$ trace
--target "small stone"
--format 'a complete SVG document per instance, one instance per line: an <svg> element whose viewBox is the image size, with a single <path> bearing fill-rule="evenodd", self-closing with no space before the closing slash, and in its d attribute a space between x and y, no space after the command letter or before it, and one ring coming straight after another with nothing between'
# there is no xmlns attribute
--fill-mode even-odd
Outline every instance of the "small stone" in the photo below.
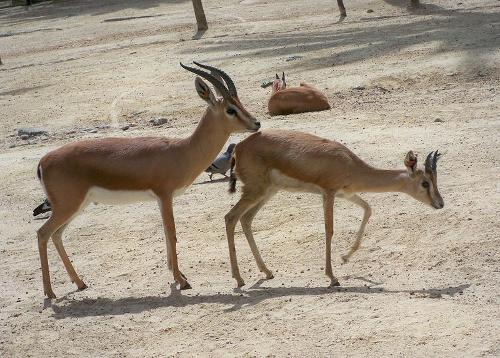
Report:
<svg viewBox="0 0 500 358"><path fill-rule="evenodd" d="M31 137L27 134L23 134L19 137L23 140L27 140Z"/></svg>
<svg viewBox="0 0 500 358"><path fill-rule="evenodd" d="M17 144L13 143L9 145L9 148L13 148L17 146L15 145Z"/></svg>
<svg viewBox="0 0 500 358"><path fill-rule="evenodd" d="M31 137L33 136L44 135L48 135L48 132L45 130L37 128L19 128L18 131L18 136L27 135Z"/></svg>
<svg viewBox="0 0 500 358"><path fill-rule="evenodd" d="M444 122L444 120L440 118L437 118L433 121L436 122Z"/></svg>
<svg viewBox="0 0 500 358"><path fill-rule="evenodd" d="M288 62L297 60L303 58L303 56L297 55L292 55L294 56L290 56L285 60Z"/></svg>
<svg viewBox="0 0 500 358"><path fill-rule="evenodd" d="M364 86L357 86L352 89L356 90L361 91L366 89L366 87Z"/></svg>
<svg viewBox="0 0 500 358"><path fill-rule="evenodd" d="M151 119L150 122L153 126L159 126L168 123L168 119L165 117L158 117Z"/></svg>
<svg viewBox="0 0 500 358"><path fill-rule="evenodd" d="M98 132L97 129L91 129L87 131L89 132L87 133L97 133Z"/></svg>
<svg viewBox="0 0 500 358"><path fill-rule="evenodd" d="M124 131L128 130L130 127L129 125L124 125L126 126L123 126L120 128Z"/></svg>
<svg viewBox="0 0 500 358"><path fill-rule="evenodd" d="M369 9L368 8L367 13L372 13L375 11L373 9Z"/></svg>

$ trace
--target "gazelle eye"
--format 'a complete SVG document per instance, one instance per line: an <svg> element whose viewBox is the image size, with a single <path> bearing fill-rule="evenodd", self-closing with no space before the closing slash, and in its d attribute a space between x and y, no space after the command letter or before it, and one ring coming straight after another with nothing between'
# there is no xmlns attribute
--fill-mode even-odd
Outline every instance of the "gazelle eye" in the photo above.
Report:
<svg viewBox="0 0 500 358"><path fill-rule="evenodd" d="M235 109L231 108L227 108L226 112L227 114L233 116L237 114L235 113L237 113Z"/></svg>
<svg viewBox="0 0 500 358"><path fill-rule="evenodd" d="M429 188L429 182L425 181L422 182L422 187L427 188L425 189Z"/></svg>

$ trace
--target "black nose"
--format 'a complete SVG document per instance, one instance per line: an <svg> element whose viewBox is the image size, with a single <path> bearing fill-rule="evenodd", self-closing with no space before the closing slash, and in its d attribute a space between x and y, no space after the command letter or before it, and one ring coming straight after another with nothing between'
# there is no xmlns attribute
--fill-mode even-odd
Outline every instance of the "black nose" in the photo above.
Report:
<svg viewBox="0 0 500 358"><path fill-rule="evenodd" d="M260 122L255 122L255 124L259 129L261 126Z"/></svg>

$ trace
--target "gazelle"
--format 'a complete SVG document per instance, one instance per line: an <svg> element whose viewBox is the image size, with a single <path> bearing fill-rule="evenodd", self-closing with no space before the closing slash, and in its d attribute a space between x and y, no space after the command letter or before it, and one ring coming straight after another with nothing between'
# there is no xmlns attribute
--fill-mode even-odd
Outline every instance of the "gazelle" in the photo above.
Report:
<svg viewBox="0 0 500 358"><path fill-rule="evenodd" d="M284 71L281 80L276 73L276 78L273 83L271 96L268 102L269 115L284 115L327 110L331 108L325 95L320 91L309 84L301 82L299 87L287 87L285 76Z"/></svg>
<svg viewBox="0 0 500 358"><path fill-rule="evenodd" d="M444 208L444 203L437 186L437 161L440 155L438 151L429 153L425 162L424 170L417 169L417 156L411 151L407 153L404 162L407 170L387 170L374 168L362 160L342 144L305 133L281 130L270 130L251 135L237 145L233 153L229 192L235 192L236 176L243 182L242 196L235 206L226 214L225 219L232 274L240 287L245 284L239 273L234 242L234 230L239 219L245 235L260 271L265 273L267 278L273 278L271 271L266 267L254 240L251 227L254 217L263 206L278 190L299 191L315 193L323 196L326 243L326 258L325 273L330 278L332 286L339 285L338 279L333 275L331 263L331 242L333 234L333 206L335 197L345 198L364 209L364 215L355 242L348 253L342 257L345 263L359 247L366 225L371 214L371 209L368 203L358 196L358 192L402 192L425 204L437 209Z"/></svg>
<svg viewBox="0 0 500 358"><path fill-rule="evenodd" d="M191 288L185 277L179 270L176 252L176 233L172 203L174 196L181 194L211 163L233 132L250 131L254 132L260 129L260 124L245 108L239 100L236 88L230 77L224 72L211 66L194 63L212 72L210 73L180 64L183 68L200 76L195 79L195 87L198 94L207 103L208 107L192 135L183 139L170 139L162 137L116 138L90 139L68 144L45 155L38 164L38 175L52 208L52 214L48 221L38 230L38 244L41 263L44 292L50 299L55 297L50 281L47 253L47 242L51 237L70 277L80 290L87 287L77 274L68 257L61 240L63 231L72 219L76 216L91 202L114 204L153 200L157 200L161 211L167 246L168 266L181 289ZM208 80L222 97L217 99L209 87L200 77Z"/></svg>

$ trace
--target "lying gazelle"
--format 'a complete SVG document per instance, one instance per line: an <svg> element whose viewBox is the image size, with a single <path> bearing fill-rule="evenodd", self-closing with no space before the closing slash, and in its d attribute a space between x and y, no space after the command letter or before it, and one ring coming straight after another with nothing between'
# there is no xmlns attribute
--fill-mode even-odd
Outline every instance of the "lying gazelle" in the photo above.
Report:
<svg viewBox="0 0 500 358"><path fill-rule="evenodd" d="M72 219L76 216L91 202L116 204L152 200L157 200L161 210L167 245L168 265L181 289L191 288L185 277L179 270L176 252L176 234L172 204L174 196L181 194L211 163L233 132L258 131L261 125L241 104L234 83L226 73L213 67L196 63L199 66L208 69L211 73L180 64L183 68L208 80L222 97L217 99L207 84L199 76L194 80L197 93L209 105L193 134L185 139L170 139L162 137L119 138L90 139L68 144L45 155L40 161L38 168L38 175L52 208L52 214L48 221L38 230L38 244L41 263L44 292L50 299L55 297L50 281L47 253L47 242L51 237L70 277L80 290L87 287L78 276L67 255L61 240L63 231Z"/></svg>
<svg viewBox="0 0 500 358"><path fill-rule="evenodd" d="M331 108L325 95L320 91L309 84L301 82L299 87L287 87L284 71L281 80L277 74L272 86L272 93L268 103L268 110L270 115L285 115L327 110Z"/></svg>
<svg viewBox="0 0 500 358"><path fill-rule="evenodd" d="M436 164L440 155L437 151L427 156L424 170L417 169L417 157L412 151L408 152L404 162L407 170L386 170L374 168L362 160L342 144L305 133L281 130L269 130L251 135L237 145L233 153L230 184L230 192L235 192L237 176L244 184L240 200L225 216L232 275L236 280L239 287L245 284L239 273L234 242L234 230L239 219L245 235L260 271L265 273L267 278L273 278L272 273L266 266L260 254L253 237L251 226L254 217L262 207L278 190L299 191L321 194L323 199L326 241L326 260L325 273L330 279L333 286L339 285L337 278L333 275L331 263L331 242L333 234L333 206L335 197L345 198L364 209L364 216L354 244L348 253L342 257L345 263L358 248L371 212L370 205L355 193L362 192L403 192L417 200L438 209L443 208L444 202L438 190Z"/></svg>

